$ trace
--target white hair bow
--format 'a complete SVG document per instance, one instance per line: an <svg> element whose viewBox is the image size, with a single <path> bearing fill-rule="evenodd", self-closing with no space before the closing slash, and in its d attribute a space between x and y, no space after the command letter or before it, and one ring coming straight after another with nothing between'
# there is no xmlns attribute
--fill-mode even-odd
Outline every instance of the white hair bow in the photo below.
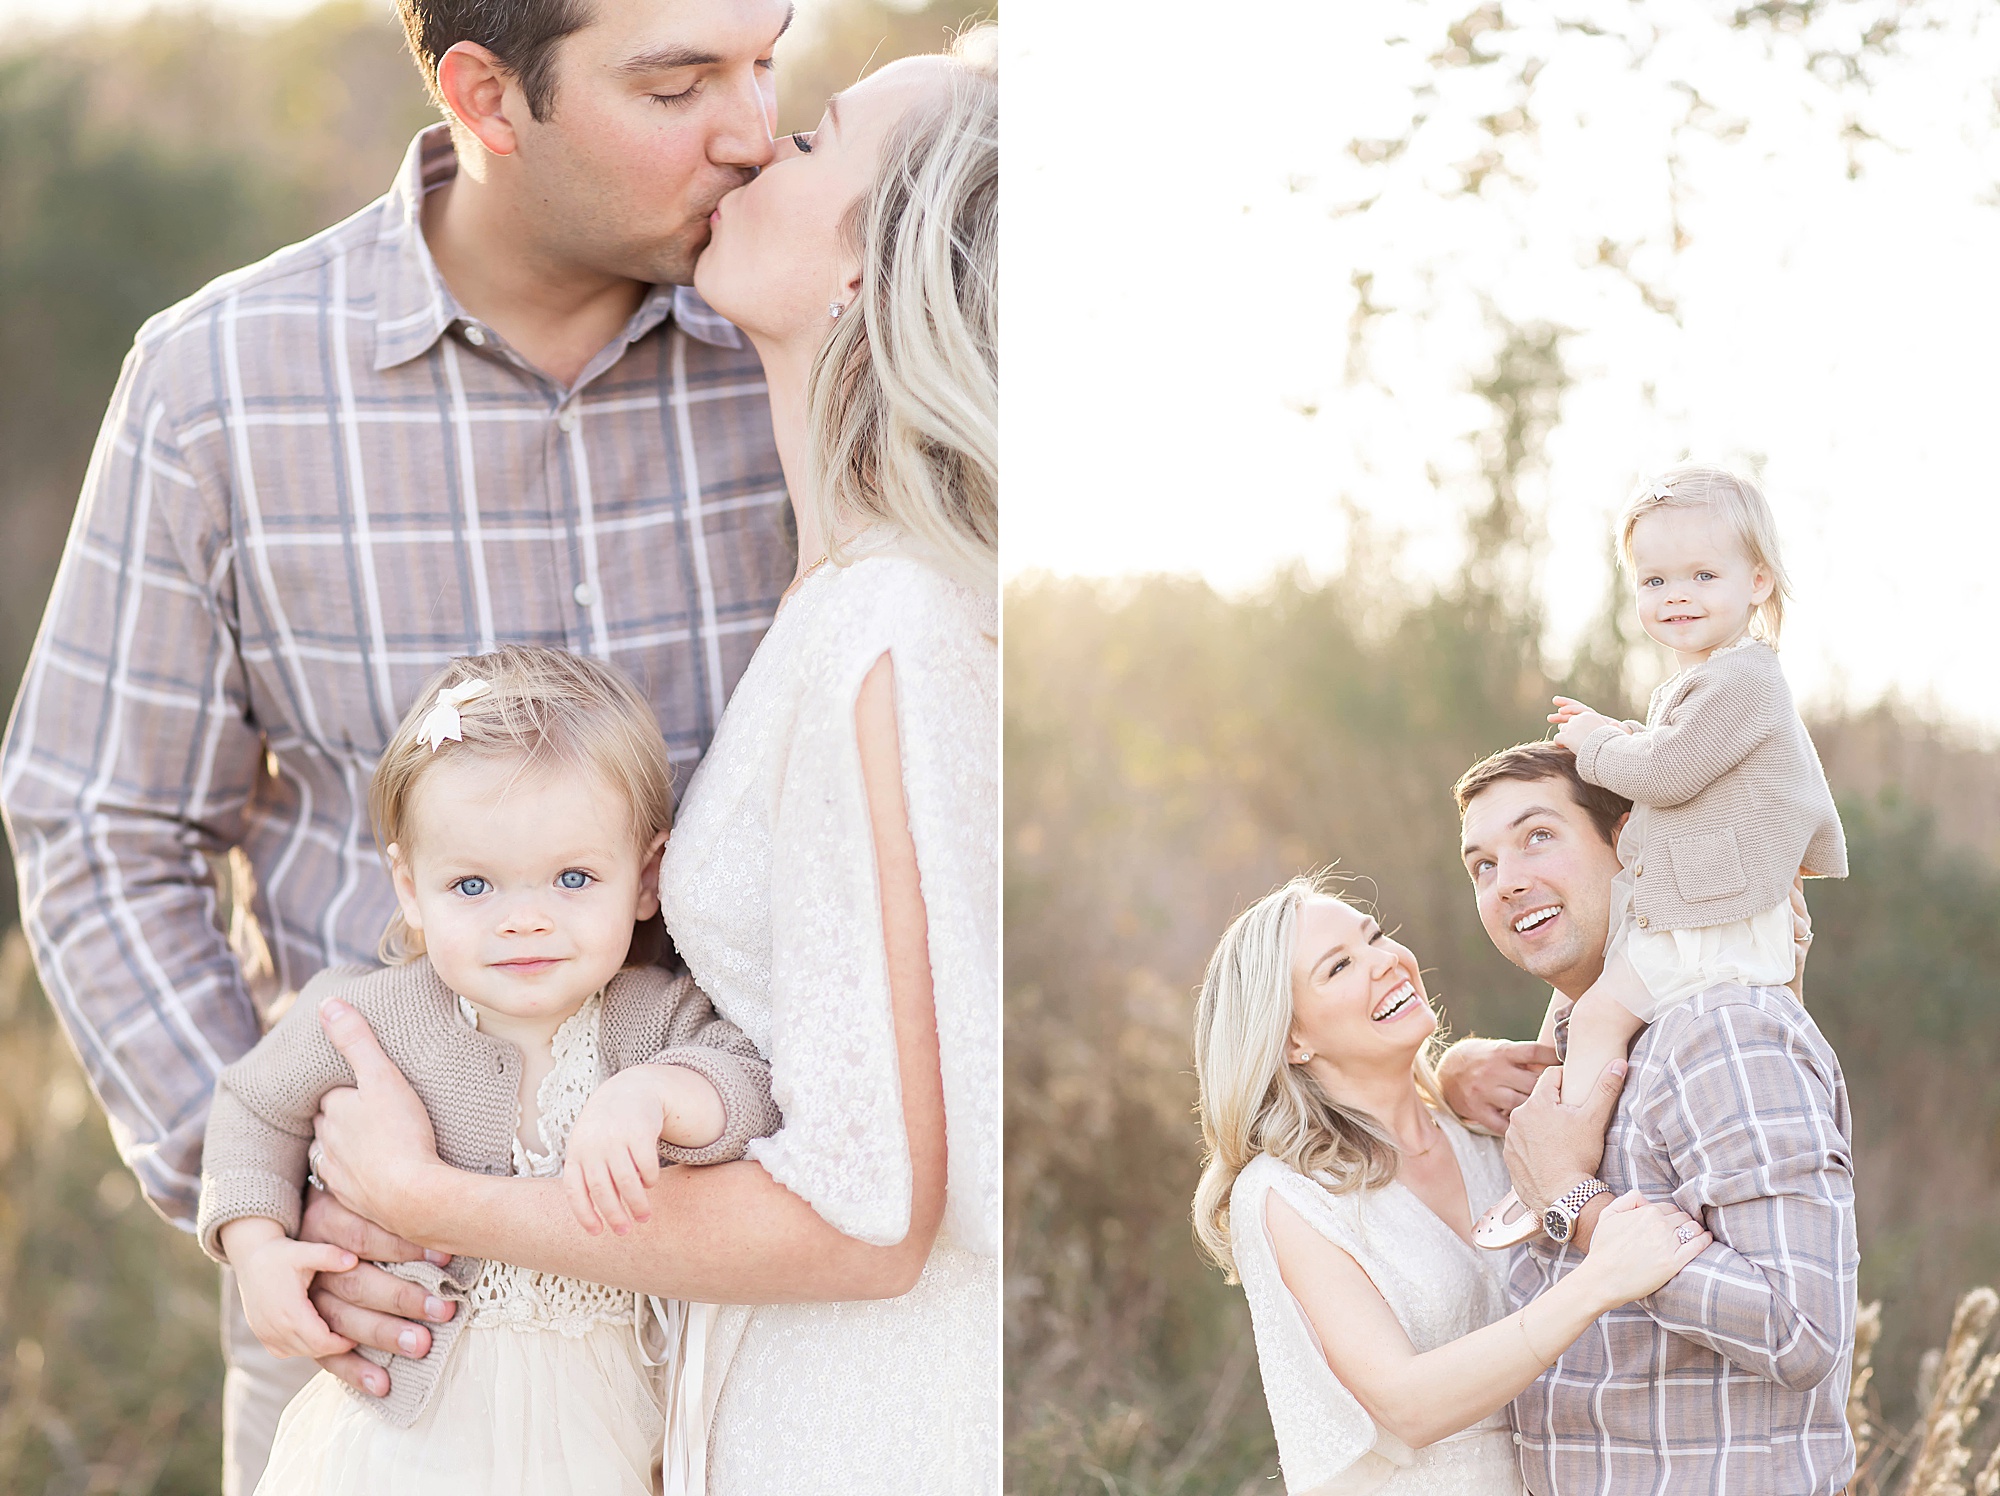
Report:
<svg viewBox="0 0 2000 1496"><path fill-rule="evenodd" d="M1663 481L1655 480L1651 487L1651 497L1657 501L1666 501L1672 497L1672 491L1670 485Z"/></svg>
<svg viewBox="0 0 2000 1496"><path fill-rule="evenodd" d="M436 703L419 725L417 742L427 744L434 754L445 740L462 741L462 723L459 709L491 692L489 681L475 678L440 690Z"/></svg>

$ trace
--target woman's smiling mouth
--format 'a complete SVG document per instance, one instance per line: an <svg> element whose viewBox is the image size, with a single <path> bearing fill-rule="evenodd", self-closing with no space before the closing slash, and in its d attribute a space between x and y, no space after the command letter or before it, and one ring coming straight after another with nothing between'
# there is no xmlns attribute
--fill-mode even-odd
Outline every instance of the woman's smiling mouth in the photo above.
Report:
<svg viewBox="0 0 2000 1496"><path fill-rule="evenodd" d="M1371 1016L1371 1021L1386 1022L1396 1017L1413 1003L1417 997L1413 984L1406 980L1383 998Z"/></svg>

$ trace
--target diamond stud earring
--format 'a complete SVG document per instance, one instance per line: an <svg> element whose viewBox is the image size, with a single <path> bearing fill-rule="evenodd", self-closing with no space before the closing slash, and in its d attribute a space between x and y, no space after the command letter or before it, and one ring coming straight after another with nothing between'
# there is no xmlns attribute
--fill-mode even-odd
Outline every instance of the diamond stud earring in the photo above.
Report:
<svg viewBox="0 0 2000 1496"><path fill-rule="evenodd" d="M837 321L840 317L845 309L843 305L837 301L829 303L828 310L831 319Z"/></svg>

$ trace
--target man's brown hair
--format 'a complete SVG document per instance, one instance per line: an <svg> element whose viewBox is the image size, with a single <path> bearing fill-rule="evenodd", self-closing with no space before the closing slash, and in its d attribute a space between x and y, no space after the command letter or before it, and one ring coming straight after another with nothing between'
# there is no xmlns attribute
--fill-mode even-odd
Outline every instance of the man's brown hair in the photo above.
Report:
<svg viewBox="0 0 2000 1496"><path fill-rule="evenodd" d="M438 62L451 47L464 40L485 47L520 84L534 120L542 123L552 115L555 90L554 53L558 42L589 24L593 17L589 0L396 0L411 50L435 102L445 107L437 82Z"/></svg>
<svg viewBox="0 0 2000 1496"><path fill-rule="evenodd" d="M1496 782L1506 780L1523 782L1562 781L1568 785L1573 800L1585 811L1608 845L1616 845L1616 822L1632 808L1630 801L1610 790L1584 781L1577 769L1574 754L1552 741L1535 741L1516 745L1485 757L1467 770L1452 788L1462 821L1471 801Z"/></svg>

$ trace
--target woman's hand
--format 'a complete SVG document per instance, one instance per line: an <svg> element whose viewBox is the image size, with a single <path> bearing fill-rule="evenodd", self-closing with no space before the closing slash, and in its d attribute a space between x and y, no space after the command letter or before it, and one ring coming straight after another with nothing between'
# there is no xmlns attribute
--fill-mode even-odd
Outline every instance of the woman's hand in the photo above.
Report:
<svg viewBox="0 0 2000 1496"><path fill-rule="evenodd" d="M354 1070L358 1085L327 1092L315 1121L317 1170L324 1185L345 1207L387 1230L418 1242L424 1239L421 1211L427 1197L426 1182L445 1166L438 1158L433 1127L422 1102L396 1065L386 1056L360 1012L336 998L323 1003L318 1017L328 1037Z"/></svg>
<svg viewBox="0 0 2000 1496"><path fill-rule="evenodd" d="M1678 1208L1668 1203L1648 1204L1636 1189L1621 1196L1603 1210L1596 1223L1584 1264L1576 1270L1578 1278L1587 1276L1607 1310L1648 1295L1663 1286L1712 1242L1712 1236ZM1677 1234L1690 1225L1695 1228L1684 1242Z"/></svg>

